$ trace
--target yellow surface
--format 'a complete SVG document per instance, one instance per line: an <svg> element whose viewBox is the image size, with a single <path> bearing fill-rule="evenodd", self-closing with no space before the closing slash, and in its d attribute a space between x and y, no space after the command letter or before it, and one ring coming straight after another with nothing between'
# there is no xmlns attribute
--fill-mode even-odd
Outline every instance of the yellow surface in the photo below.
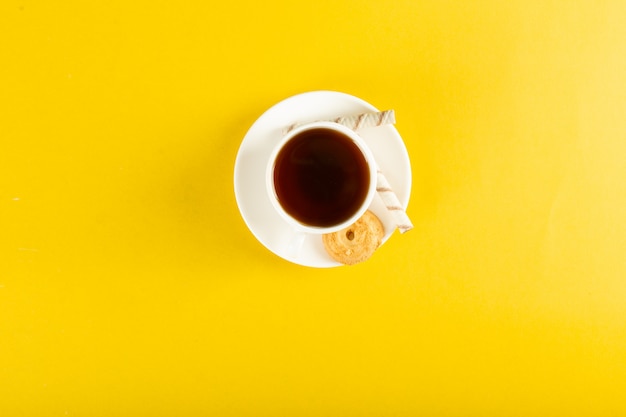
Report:
<svg viewBox="0 0 626 417"><path fill-rule="evenodd" d="M4 0L0 6L0 416L556 416L626 416L623 392L626 370L626 1L225 1L169 2ZM407 235L394 234L369 262L353 267L319 270L295 266L268 252L249 232L237 211L232 182L234 160L243 135L258 116L276 102L297 93L320 89L343 91L360 97L380 108L394 108L413 164L413 189L408 211L416 227Z"/></svg>

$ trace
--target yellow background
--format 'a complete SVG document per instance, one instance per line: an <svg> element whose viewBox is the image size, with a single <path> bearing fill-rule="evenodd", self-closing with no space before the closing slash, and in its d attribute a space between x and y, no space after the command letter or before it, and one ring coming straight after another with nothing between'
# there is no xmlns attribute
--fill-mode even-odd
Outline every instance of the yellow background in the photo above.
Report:
<svg viewBox="0 0 626 417"><path fill-rule="evenodd" d="M3 1L0 6L0 416L419 416L626 416L623 392L626 374L626 2L622 1L234 1ZM416 229L402 236L396 232L368 263L319 271L290 264L265 249L246 228L233 197L233 168L238 147L248 128L268 107L294 94L319 89L337 90L361 97L379 108L394 108L412 162L413 186L408 210Z"/></svg>

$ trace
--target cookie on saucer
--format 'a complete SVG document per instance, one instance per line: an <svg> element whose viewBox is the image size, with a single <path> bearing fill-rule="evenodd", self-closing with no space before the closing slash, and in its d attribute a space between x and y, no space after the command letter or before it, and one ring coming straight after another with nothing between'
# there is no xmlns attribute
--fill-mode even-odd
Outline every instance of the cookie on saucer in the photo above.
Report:
<svg viewBox="0 0 626 417"><path fill-rule="evenodd" d="M324 246L329 255L335 260L346 265L353 265L364 261L370 258L378 247L381 245L384 234L384 228L378 217L370 211L365 211L367 212L352 225L337 232L323 235L322 238Z"/></svg>

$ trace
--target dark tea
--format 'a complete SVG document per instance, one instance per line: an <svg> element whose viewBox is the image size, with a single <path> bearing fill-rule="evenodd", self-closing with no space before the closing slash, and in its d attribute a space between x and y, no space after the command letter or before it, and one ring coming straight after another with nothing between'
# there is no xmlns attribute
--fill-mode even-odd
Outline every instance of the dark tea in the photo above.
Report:
<svg viewBox="0 0 626 417"><path fill-rule="evenodd" d="M346 221L359 210L366 198L371 179L368 163L358 145L341 132L325 128L315 128L299 133L286 143L276 157L273 175L274 187L278 201L287 213L302 224L315 227L330 227Z"/></svg>

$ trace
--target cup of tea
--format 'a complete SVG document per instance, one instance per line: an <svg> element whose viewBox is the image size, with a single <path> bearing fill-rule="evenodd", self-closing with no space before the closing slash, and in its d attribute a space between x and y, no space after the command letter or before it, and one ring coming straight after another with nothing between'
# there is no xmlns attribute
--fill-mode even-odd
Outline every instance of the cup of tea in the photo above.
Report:
<svg viewBox="0 0 626 417"><path fill-rule="evenodd" d="M306 234L323 234L335 232L351 225L363 215L370 205L376 192L376 163L370 150L361 137L354 131L337 123L323 121L299 126L287 133L272 151L266 171L266 184L269 198L273 206L283 219L294 228L294 237L289 245L290 256L296 257Z"/></svg>

